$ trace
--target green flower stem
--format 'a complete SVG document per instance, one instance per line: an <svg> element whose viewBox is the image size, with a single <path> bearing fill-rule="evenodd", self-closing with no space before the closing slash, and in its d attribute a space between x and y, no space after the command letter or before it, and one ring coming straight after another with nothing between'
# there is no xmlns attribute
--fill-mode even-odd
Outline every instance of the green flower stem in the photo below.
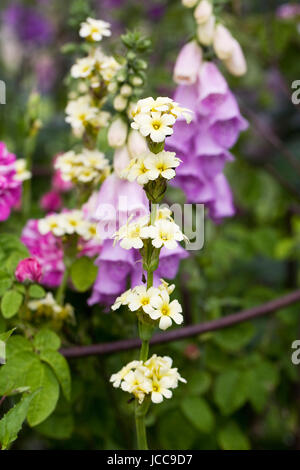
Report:
<svg viewBox="0 0 300 470"><path fill-rule="evenodd" d="M148 340L144 340L143 342L142 340L142 345L140 351L140 360L144 362L147 361L148 357L149 349L149 342Z"/></svg>
<svg viewBox="0 0 300 470"><path fill-rule="evenodd" d="M155 222L156 216L157 216L158 204L154 204L150 202L150 223L152 226Z"/></svg>
<svg viewBox="0 0 300 470"><path fill-rule="evenodd" d="M147 289L148 289L153 286L153 272L149 271L148 270L147 277Z"/></svg>
<svg viewBox="0 0 300 470"><path fill-rule="evenodd" d="M149 408L151 401L149 398L144 398L143 404L139 404L137 398L135 404L135 417L137 437L138 450L148 450L145 422L145 417ZM148 358L149 350L149 342L151 338L153 330L153 327L145 324L141 321L139 321L139 335L142 341L140 352L140 361L146 362ZM154 224L156 217L158 205L150 203L150 224ZM153 286L153 271L149 270L147 272L147 289Z"/></svg>
<svg viewBox="0 0 300 470"><path fill-rule="evenodd" d="M137 440L138 450L148 450L147 437L146 433L145 420L145 416L148 410L150 403L144 399L144 402L140 405L137 398L135 401L135 420L136 424Z"/></svg>

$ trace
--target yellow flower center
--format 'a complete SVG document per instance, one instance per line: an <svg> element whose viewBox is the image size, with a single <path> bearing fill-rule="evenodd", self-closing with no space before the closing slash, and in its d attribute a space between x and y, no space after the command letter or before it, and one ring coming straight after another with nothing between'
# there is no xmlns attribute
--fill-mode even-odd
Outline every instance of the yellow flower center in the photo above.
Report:
<svg viewBox="0 0 300 470"><path fill-rule="evenodd" d="M77 221L71 219L70 221L69 219L69 224L73 226L74 227L76 227L78 225Z"/></svg>
<svg viewBox="0 0 300 470"><path fill-rule="evenodd" d="M164 163L160 163L157 165L157 169L161 172L165 171L167 167L166 167Z"/></svg>
<svg viewBox="0 0 300 470"><path fill-rule="evenodd" d="M170 311L169 306L166 304L165 303L161 309L161 311L162 315L167 316L169 315Z"/></svg>
<svg viewBox="0 0 300 470"><path fill-rule="evenodd" d="M153 121L152 126L154 129L154 130L158 130L160 129L162 124L161 123L160 121Z"/></svg>
<svg viewBox="0 0 300 470"><path fill-rule="evenodd" d="M140 236L140 229L141 228L137 227L131 230L133 231L130 232L130 236L131 238L135 238Z"/></svg>
<svg viewBox="0 0 300 470"><path fill-rule="evenodd" d="M143 163L140 167L140 173L144 174L145 173L148 171L146 167L145 167Z"/></svg>
<svg viewBox="0 0 300 470"><path fill-rule="evenodd" d="M160 237L163 241L167 241L169 238L169 237L168 233L162 232L160 233Z"/></svg>
<svg viewBox="0 0 300 470"><path fill-rule="evenodd" d="M141 299L141 304L144 306L149 304L149 298L147 297L145 297Z"/></svg>

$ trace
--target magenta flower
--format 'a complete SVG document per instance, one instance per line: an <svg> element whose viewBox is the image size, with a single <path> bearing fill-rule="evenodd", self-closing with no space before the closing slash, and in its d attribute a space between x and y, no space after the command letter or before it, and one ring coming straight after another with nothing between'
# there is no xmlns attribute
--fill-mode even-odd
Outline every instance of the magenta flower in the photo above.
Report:
<svg viewBox="0 0 300 470"><path fill-rule="evenodd" d="M10 215L12 208L18 205L21 199L21 182L16 180L16 171L15 167L16 157L14 154L9 153L4 143L0 141L0 221L6 220Z"/></svg>
<svg viewBox="0 0 300 470"><path fill-rule="evenodd" d="M21 240L28 249L30 254L38 260L42 267L43 273L41 281L42 284L48 287L56 287L60 285L65 268L63 261L63 251L60 239L56 237L50 232L45 235L41 235L38 229L38 220L31 219L27 223L24 228L22 233Z"/></svg>
<svg viewBox="0 0 300 470"><path fill-rule="evenodd" d="M22 283L26 281L36 282L40 283L42 276L42 267L40 263L36 258L30 257L20 261L16 269L15 274L17 281Z"/></svg>
<svg viewBox="0 0 300 470"><path fill-rule="evenodd" d="M53 191L60 193L61 192L65 192L69 191L73 188L73 184L72 182L63 180L61 174L60 170L55 170L54 174L52 178L52 182L51 183ZM56 165L55 164L57 157L61 154L57 154L54 158L53 164Z"/></svg>
<svg viewBox="0 0 300 470"><path fill-rule="evenodd" d="M47 212L54 212L58 211L61 207L62 205L62 201L61 197L58 193L54 191L47 192L49 193L44 194L42 198L41 197L40 205L43 210Z"/></svg>

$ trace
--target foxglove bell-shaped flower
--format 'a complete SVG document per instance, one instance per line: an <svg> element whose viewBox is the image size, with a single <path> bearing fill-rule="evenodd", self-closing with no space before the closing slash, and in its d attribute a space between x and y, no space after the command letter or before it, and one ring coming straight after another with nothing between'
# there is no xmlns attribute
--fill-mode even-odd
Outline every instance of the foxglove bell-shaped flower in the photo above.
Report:
<svg viewBox="0 0 300 470"><path fill-rule="evenodd" d="M102 239L111 238L115 231L130 218L134 220L149 213L149 204L143 188L136 183L120 179L116 174L112 174L103 183L98 194L95 212L94 211L93 219L98 222L98 226L99 234Z"/></svg>
<svg viewBox="0 0 300 470"><path fill-rule="evenodd" d="M194 84L196 82L198 74L202 60L202 50L199 46L196 41L191 41L184 46L181 50L179 54L175 65L173 78L175 82L179 84L190 85Z"/></svg>

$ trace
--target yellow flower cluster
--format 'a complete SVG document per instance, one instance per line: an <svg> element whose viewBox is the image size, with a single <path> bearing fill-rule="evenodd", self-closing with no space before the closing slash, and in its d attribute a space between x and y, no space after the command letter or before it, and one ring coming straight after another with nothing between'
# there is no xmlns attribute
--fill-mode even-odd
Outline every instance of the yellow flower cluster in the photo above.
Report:
<svg viewBox="0 0 300 470"><path fill-rule="evenodd" d="M52 293L48 292L44 298L36 300L31 300L28 304L28 308L35 313L35 319L41 319L50 320L57 324L60 324L66 321L74 321L74 310L71 304L66 304L62 306L57 303L54 298Z"/></svg>
<svg viewBox="0 0 300 470"><path fill-rule="evenodd" d="M124 367L117 373L112 375L110 380L115 388L120 388L124 391L132 393L138 400L141 404L146 396L151 396L151 401L154 403L161 403L164 398L172 398L172 389L177 388L179 382L186 382L179 373L177 368L172 368L172 359L166 356L162 357L155 355L145 362L139 361L132 361Z"/></svg>
<svg viewBox="0 0 300 470"><path fill-rule="evenodd" d="M50 232L57 237L61 237L75 234L79 236L85 240L98 239L96 225L84 219L82 210L72 210L57 214L53 214L49 215L44 218L39 220L38 225L38 229L41 234L45 235Z"/></svg>
<svg viewBox="0 0 300 470"><path fill-rule="evenodd" d="M66 181L70 181L75 184L82 183L93 184L95 185L104 180L108 175L110 171L109 162L101 151L84 149L79 154L72 151L67 152L56 159L55 165L55 169L60 170L62 178Z"/></svg>
<svg viewBox="0 0 300 470"><path fill-rule="evenodd" d="M173 291L175 287L174 285L169 286L167 282L161 279L161 284L156 288L151 286L148 290L145 285L140 285L128 290L118 297L112 307L112 310L117 310L122 305L127 305L130 311L141 311L148 315L154 321L159 321L158 325L160 329L165 330L172 325L172 320L179 325L183 323L182 307L177 299L170 301L170 295Z"/></svg>
<svg viewBox="0 0 300 470"><path fill-rule="evenodd" d="M128 250L132 248L139 249L143 248L145 239L151 239L152 245L157 248L165 247L170 250L174 249L178 246L178 242L185 240L188 241L187 237L182 232L179 226L175 223L170 214L170 211L166 210L166 217L159 212L157 217L153 225L149 225L149 217L147 216L142 217L132 222L129 221L116 232L113 237L116 241L120 241L120 246L123 248Z"/></svg>
<svg viewBox="0 0 300 470"><path fill-rule="evenodd" d="M177 119L185 119L189 124L193 117L193 112L186 108L182 108L178 103L174 102L171 98L165 97L159 97L156 99L151 97L139 100L135 106L131 109L131 116L134 122L131 125L132 128L139 131L144 137L149 137L153 142L158 143L164 142L165 138L173 134L173 127Z"/></svg>
<svg viewBox="0 0 300 470"><path fill-rule="evenodd" d="M124 169L121 175L124 178L129 180L130 182L135 181L142 186L146 184L150 181L153 181L161 177L167 180L174 178L176 174L175 168L179 166L181 161L174 152L163 151L156 154L151 153L153 152L148 152L138 158L132 159L128 167Z"/></svg>

